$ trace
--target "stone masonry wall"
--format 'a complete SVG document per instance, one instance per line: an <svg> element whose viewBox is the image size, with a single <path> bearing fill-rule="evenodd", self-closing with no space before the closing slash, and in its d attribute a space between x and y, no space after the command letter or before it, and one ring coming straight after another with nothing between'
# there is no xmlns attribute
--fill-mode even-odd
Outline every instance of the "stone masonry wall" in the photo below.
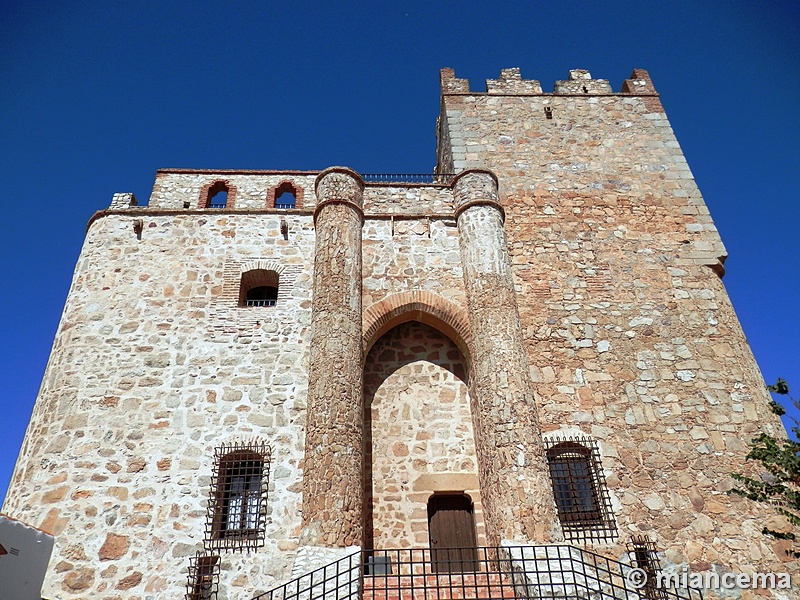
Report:
<svg viewBox="0 0 800 600"><path fill-rule="evenodd" d="M434 492L464 492L474 501L479 544L483 543L484 536L471 413L466 380L466 365L459 349L451 340L431 327L414 321L398 325L375 343L366 359L364 376L366 413L367 467L366 481L368 498L372 501L367 513L368 547L383 548L426 547L428 543L427 502Z"/></svg>
<svg viewBox="0 0 800 600"><path fill-rule="evenodd" d="M407 218L414 215L452 215L452 195L448 187L444 186L410 185L401 186L388 184L384 185L370 184L365 187L364 194L364 209L367 214L393 214Z"/></svg>
<svg viewBox="0 0 800 600"><path fill-rule="evenodd" d="M267 506L266 546L252 555L229 553L222 557L221 598L239 597L236 590L263 590L290 573L300 530L301 485L311 299L313 232L310 216L297 226L287 241L277 233L279 216L209 214L151 215L132 210L130 215L111 215L97 219L88 231L40 393L3 511L55 534L56 543L43 594L53 598L179 598L184 593L189 556L202 547L214 447L226 441L262 438L273 447ZM260 261L296 269L290 289L284 289L277 307L237 308L238 295L224 300L225 267ZM223 308L229 313L247 313L247 330L224 334L228 321L216 315ZM140 241L132 228L137 218L145 221Z"/></svg>
<svg viewBox="0 0 800 600"><path fill-rule="evenodd" d="M363 302L366 308L394 294L410 293L415 290L423 290L459 304L464 305L463 280L458 249L458 237L454 219L423 219L385 220L367 219L364 228L363 251L364 255Z"/></svg>
<svg viewBox="0 0 800 600"><path fill-rule="evenodd" d="M510 256L542 430L549 435L587 435L600 440L604 466L620 531L619 544L604 551L620 557L631 534L647 534L665 554L666 566L737 572L799 570L783 553L784 544L763 536L759 531L774 514L764 507L729 494L731 472L755 468L744 463L748 440L760 431L781 435L782 424L769 410L764 384L719 276L726 253L646 72L636 71L623 90L643 90L640 96L615 93L585 72L571 72L570 85L557 85L555 95L513 89L512 81L502 93L477 94L444 79L443 119L447 119L456 171L474 167L488 167L498 176Z"/></svg>
<svg viewBox="0 0 800 600"><path fill-rule="evenodd" d="M205 171L174 169L162 169L158 171L148 205L149 208L170 209L198 208L198 204L210 185L217 181L225 182L231 189L229 196L229 206L233 197L233 208L240 210L261 210L271 208L269 200L272 196L274 203L274 190L284 182L289 181L299 190L303 192L303 205L296 208L313 209L315 172L239 171Z"/></svg>
<svg viewBox="0 0 800 600"><path fill-rule="evenodd" d="M252 561L239 554L222 555L221 599L265 589L291 575L299 540L310 335L313 250L315 244L313 174L160 170L148 207L137 206L131 195L117 195L109 211L96 215L91 222L37 404L4 509L9 514L58 534L51 569L44 590L56 597L143 598L183 594L189 557L202 547L214 447L226 442L261 437L274 447L269 489L266 548L257 551ZM411 185L367 188L364 203L375 215L366 224L364 300L375 303L415 290L430 290L431 298L463 299L455 223L451 216L452 195L446 187ZM238 307L241 273L256 268L278 271L280 281L277 307ZM234 210L196 209L202 189L223 178L237 189ZM269 188L288 180L303 190L303 207L293 211L273 211L263 204Z"/></svg>

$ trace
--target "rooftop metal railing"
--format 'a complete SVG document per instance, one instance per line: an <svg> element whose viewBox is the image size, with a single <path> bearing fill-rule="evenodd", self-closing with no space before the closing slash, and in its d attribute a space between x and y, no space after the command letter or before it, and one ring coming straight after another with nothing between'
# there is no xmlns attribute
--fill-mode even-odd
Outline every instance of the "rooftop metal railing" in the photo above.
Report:
<svg viewBox="0 0 800 600"><path fill-rule="evenodd" d="M454 174L362 174L361 177L365 183L389 184L417 184L440 185L449 185L454 177Z"/></svg>

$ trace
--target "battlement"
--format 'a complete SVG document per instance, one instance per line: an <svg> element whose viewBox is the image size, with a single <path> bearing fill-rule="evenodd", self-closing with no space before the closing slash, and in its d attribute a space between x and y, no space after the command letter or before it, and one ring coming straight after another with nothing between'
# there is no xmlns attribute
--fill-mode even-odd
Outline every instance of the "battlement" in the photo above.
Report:
<svg viewBox="0 0 800 600"><path fill-rule="evenodd" d="M485 92L471 91L469 80L457 78L453 68L442 68L440 74L440 78L442 94L471 94L486 93L492 95L607 95L615 94L607 79L594 79L589 71L581 69L570 70L567 80L555 81L553 93L543 92L540 81L532 79L523 79L519 68L502 69L498 79L487 79ZM616 94L627 95L658 95L648 73L645 69L634 69L630 77L624 81L621 90Z"/></svg>

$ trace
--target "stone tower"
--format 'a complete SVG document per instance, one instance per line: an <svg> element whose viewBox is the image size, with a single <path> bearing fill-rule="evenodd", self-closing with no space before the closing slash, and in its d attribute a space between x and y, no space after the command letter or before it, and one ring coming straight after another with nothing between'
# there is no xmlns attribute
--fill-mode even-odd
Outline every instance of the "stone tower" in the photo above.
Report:
<svg viewBox="0 0 800 600"><path fill-rule="evenodd" d="M743 573L798 570L760 530L770 514L762 507L728 494L731 471L746 471L747 441L759 432L781 435L782 425L770 411L762 379L722 284L725 251L646 71L635 70L619 91L577 69L549 93L511 68L478 92L444 68L435 174L371 176L338 166L320 172L159 169L148 205L139 207L132 194L116 194L109 208L93 215L3 512L55 534L55 547L43 593L46 598L247 598L357 551L375 569L379 549L432 548L425 560L441 567L451 548L564 546L579 554L584 549L629 566L644 565L637 548L658 557L662 569ZM479 564L477 553L458 563Z"/></svg>

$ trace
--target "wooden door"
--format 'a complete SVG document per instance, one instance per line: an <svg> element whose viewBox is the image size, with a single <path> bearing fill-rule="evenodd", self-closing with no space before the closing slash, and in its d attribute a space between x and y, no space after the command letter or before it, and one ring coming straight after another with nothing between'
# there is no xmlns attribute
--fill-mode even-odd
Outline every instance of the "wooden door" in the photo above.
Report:
<svg viewBox="0 0 800 600"><path fill-rule="evenodd" d="M465 495L433 495L428 502L428 517L432 570L436 572L460 572L477 570L477 546L472 502Z"/></svg>

